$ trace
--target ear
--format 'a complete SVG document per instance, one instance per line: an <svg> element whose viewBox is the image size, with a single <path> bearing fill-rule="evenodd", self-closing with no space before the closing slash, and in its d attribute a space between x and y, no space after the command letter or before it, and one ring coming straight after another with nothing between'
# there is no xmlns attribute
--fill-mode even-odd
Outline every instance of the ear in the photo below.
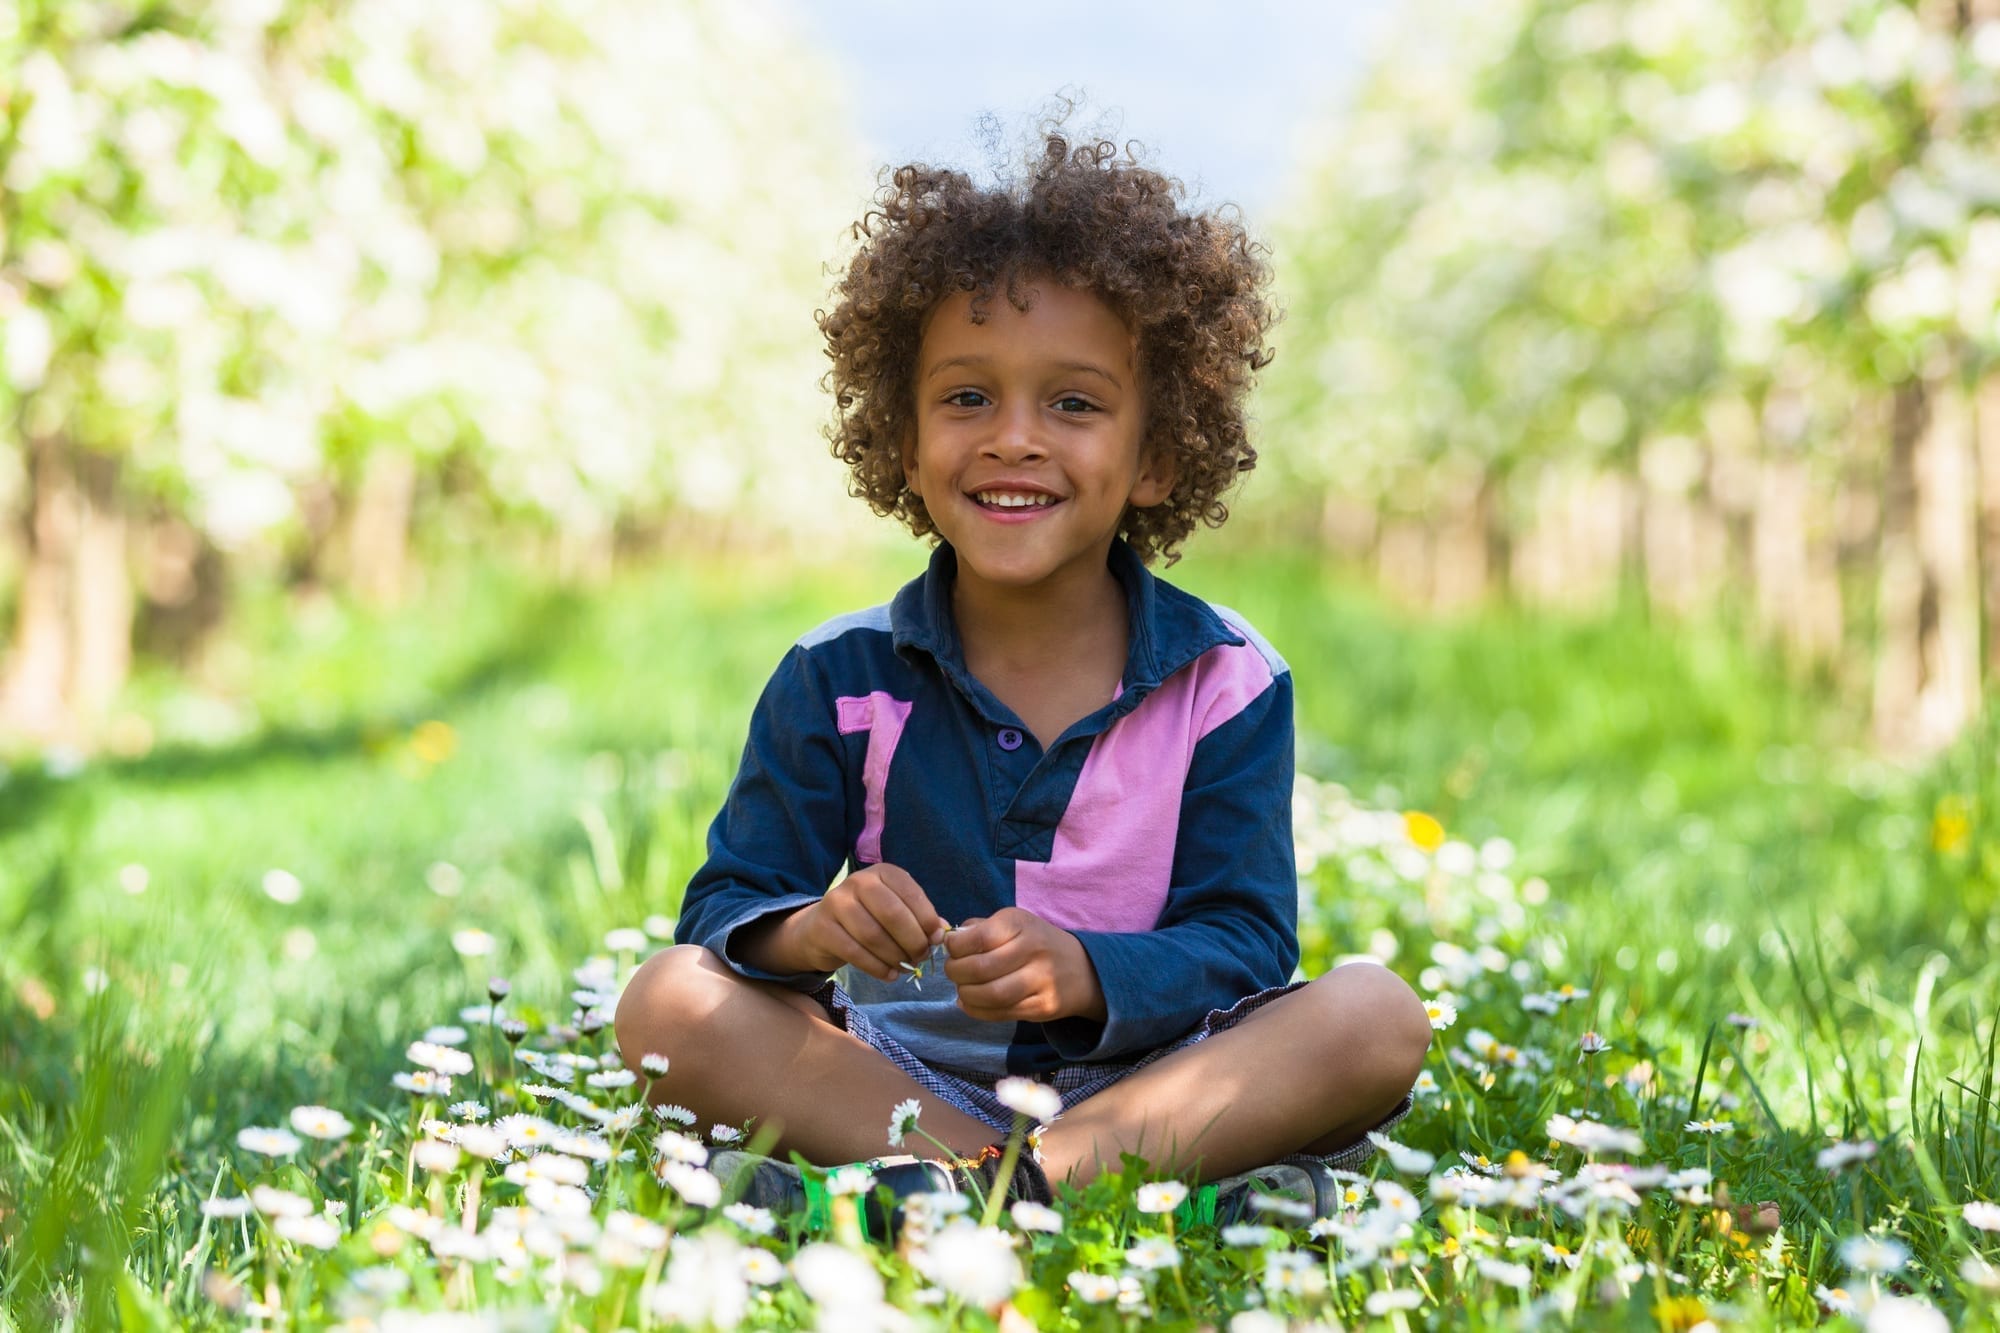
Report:
<svg viewBox="0 0 2000 1333"><path fill-rule="evenodd" d="M1133 508L1147 508L1164 502L1171 494L1178 475L1177 461L1172 453L1149 444L1143 448L1140 469L1128 502Z"/></svg>
<svg viewBox="0 0 2000 1333"><path fill-rule="evenodd" d="M921 498L921 491L916 463L916 433L913 425L905 429L900 446L901 459L906 485L911 492Z"/></svg>

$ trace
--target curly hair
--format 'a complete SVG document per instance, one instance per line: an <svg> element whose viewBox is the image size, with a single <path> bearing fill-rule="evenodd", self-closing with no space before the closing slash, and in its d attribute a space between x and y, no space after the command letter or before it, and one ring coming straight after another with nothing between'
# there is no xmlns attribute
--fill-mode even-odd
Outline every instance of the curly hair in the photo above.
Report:
<svg viewBox="0 0 2000 1333"><path fill-rule="evenodd" d="M1128 509L1118 529L1144 561L1162 554L1170 565L1198 520L1219 526L1229 513L1220 496L1256 462L1242 410L1253 377L1273 356L1264 339L1276 317L1266 293L1270 277L1267 250L1221 212L1183 212L1181 183L1138 164L1133 152L1101 139L1075 146L1058 130L1046 130L1038 162L1014 185L981 189L960 171L913 164L895 169L851 234L861 244L836 288L837 305L815 314L833 365L823 381L836 402L828 433L834 455L851 467L850 491L883 516L900 518L919 538L937 533L922 500L907 487L900 446L915 424L918 352L927 318L941 301L959 291L972 293L972 319L981 323L997 289L1019 310L1028 308L1020 280L1039 275L1098 296L1137 336L1148 445L1172 458L1176 479L1169 498L1155 506Z"/></svg>

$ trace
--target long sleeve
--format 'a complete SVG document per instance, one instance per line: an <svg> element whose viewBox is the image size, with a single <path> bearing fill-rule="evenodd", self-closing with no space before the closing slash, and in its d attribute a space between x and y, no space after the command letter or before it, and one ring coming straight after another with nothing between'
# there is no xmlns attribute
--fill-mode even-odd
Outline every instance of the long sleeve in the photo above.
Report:
<svg viewBox="0 0 2000 1333"><path fill-rule="evenodd" d="M1108 1060L1170 1042L1193 1028L1209 1012L1289 980L1298 962L1296 862L1291 833L1294 750L1292 677L1282 671L1238 713L1199 740L1191 759L1180 808L1171 881L1163 913L1153 931L1138 932L1077 931L1098 975L1108 1015L1104 1023L1074 1017L1044 1024L1045 1035L1063 1059L1084 1062Z"/></svg>
<svg viewBox="0 0 2000 1333"><path fill-rule="evenodd" d="M741 762L724 804L708 830L707 859L687 886L675 935L677 942L700 944L725 960L738 974L806 991L820 986L830 974L774 974L749 966L732 951L732 938L744 927L817 901L845 862L848 844L848 787L834 702L803 647L793 647L779 665L755 705Z"/></svg>

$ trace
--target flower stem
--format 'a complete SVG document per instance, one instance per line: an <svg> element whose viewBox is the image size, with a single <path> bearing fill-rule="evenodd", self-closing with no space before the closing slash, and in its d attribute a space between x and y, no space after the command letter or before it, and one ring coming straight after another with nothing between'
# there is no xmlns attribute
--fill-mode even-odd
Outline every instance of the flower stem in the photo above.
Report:
<svg viewBox="0 0 2000 1333"><path fill-rule="evenodd" d="M982 1221L983 1226L991 1227L995 1225L1005 1201L1017 1165L1028 1120L1024 1114L1016 1112L1013 1127L1009 1134L999 1168L990 1191Z"/></svg>

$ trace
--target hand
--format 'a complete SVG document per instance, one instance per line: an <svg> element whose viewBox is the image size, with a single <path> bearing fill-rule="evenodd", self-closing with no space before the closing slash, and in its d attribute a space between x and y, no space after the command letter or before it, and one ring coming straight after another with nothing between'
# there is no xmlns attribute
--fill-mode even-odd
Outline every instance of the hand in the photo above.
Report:
<svg viewBox="0 0 2000 1333"><path fill-rule="evenodd" d="M949 958L943 970L957 988L959 1006L969 1015L983 1020L1044 1022L1071 1016L1104 1018L1103 997L1093 964L1078 937L1024 909L1008 906L988 918L970 920L944 939Z"/></svg>
<svg viewBox="0 0 2000 1333"><path fill-rule="evenodd" d="M945 934L947 925L915 880L898 866L879 862L857 871L829 889L819 901L786 918L780 929L790 936L794 951L807 965L799 970L828 972L845 963L886 982L907 975L900 963L920 964Z"/></svg>

